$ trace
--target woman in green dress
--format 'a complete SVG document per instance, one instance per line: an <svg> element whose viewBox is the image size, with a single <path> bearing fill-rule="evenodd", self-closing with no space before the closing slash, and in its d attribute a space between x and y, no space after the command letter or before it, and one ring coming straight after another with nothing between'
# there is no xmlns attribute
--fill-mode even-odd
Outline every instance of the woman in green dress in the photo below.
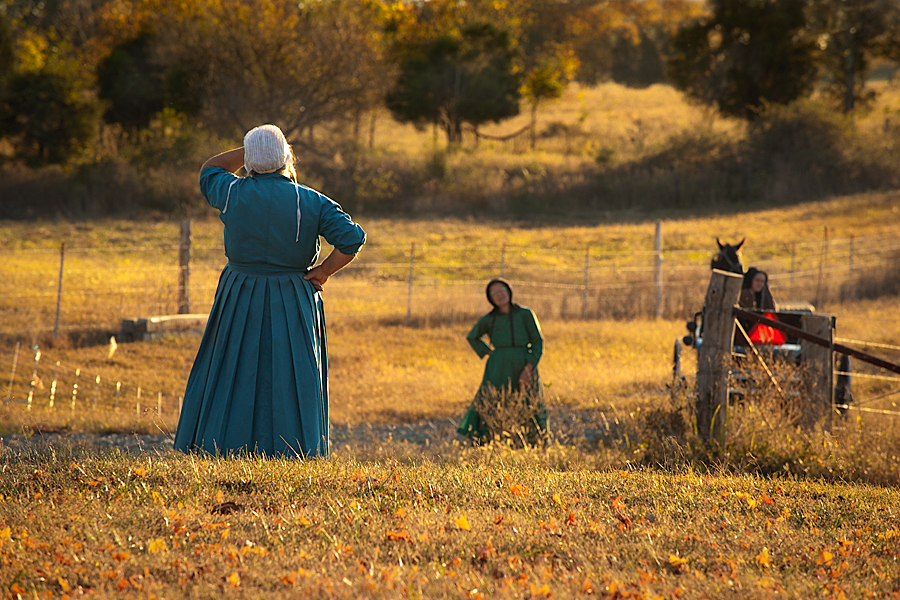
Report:
<svg viewBox="0 0 900 600"><path fill-rule="evenodd" d="M540 327L533 312L512 302L512 291L507 282L501 279L489 281L486 291L487 298L493 309L479 320L466 337L478 357L488 356L482 381L473 402L458 428L458 432L471 438L476 442L487 441L505 432L523 438L525 442L533 444L546 437L547 417L543 402L543 394L537 367L542 355L543 341ZM481 339L488 336L490 346Z"/></svg>

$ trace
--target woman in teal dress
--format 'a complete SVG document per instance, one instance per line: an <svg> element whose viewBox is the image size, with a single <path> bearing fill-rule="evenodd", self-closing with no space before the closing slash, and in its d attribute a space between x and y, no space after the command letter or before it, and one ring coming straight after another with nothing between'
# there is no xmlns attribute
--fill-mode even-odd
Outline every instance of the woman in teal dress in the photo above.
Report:
<svg viewBox="0 0 900 600"><path fill-rule="evenodd" d="M488 356L482 381L472 404L458 428L460 434L468 436L477 442L488 441L504 431L493 430L498 427L519 428L528 443L535 443L546 437L547 421L538 369L543 349L543 339L540 327L533 312L512 302L512 291L507 282L501 279L495 279L488 283L486 291L487 298L493 309L478 321L467 336L467 340L479 357ZM509 403L515 395L523 402L521 411L506 411L506 416L521 419L518 423L502 423L503 419L493 419L492 415L504 409L497 403ZM481 340L487 335L490 345Z"/></svg>
<svg viewBox="0 0 900 600"><path fill-rule="evenodd" d="M218 211L225 228L225 253L229 260L220 277L209 319L187 384L174 447L184 452L201 451L219 455L254 454L266 456L313 457L327 455L329 440L328 365L324 311L321 293L328 278L353 259L367 239L364 232L335 202L316 191L296 183L292 152L279 127L265 124L246 133L244 146L207 159L200 171L200 189L207 202ZM320 251L319 235L335 248L321 264L314 267ZM249 176L238 178L234 173L244 166Z"/></svg>

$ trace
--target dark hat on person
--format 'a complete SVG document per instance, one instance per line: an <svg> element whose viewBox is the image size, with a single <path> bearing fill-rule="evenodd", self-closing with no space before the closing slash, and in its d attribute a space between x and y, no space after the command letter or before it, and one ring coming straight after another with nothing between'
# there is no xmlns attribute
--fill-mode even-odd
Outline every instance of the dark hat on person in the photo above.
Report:
<svg viewBox="0 0 900 600"><path fill-rule="evenodd" d="M500 283L506 287L509 295L509 300L512 305L512 300L513 294L510 286L506 280L502 278L494 278L487 284L485 292L489 303L496 308L496 305L491 298L489 290L492 285L496 283Z"/></svg>

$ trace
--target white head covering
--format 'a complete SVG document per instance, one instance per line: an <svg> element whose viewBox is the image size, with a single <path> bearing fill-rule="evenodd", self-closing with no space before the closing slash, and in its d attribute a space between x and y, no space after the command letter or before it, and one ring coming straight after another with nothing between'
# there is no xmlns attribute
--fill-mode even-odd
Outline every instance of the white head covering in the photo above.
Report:
<svg viewBox="0 0 900 600"><path fill-rule="evenodd" d="M247 172L254 171L261 174L274 172L279 170L292 159L292 153L283 133L276 125L266 124L251 129L244 137L244 149L245 153L244 164Z"/></svg>

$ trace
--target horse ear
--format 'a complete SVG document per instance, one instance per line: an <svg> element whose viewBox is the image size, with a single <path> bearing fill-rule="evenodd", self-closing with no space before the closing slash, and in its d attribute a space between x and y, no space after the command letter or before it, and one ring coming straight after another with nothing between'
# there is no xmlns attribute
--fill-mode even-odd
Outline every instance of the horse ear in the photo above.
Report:
<svg viewBox="0 0 900 600"><path fill-rule="evenodd" d="M716 241L718 246L721 251L724 247L720 241L718 237L717 236Z"/></svg>
<svg viewBox="0 0 900 600"><path fill-rule="evenodd" d="M740 250L740 249L745 241L745 238L743 238L740 243L738 243L735 247L735 251Z"/></svg>

